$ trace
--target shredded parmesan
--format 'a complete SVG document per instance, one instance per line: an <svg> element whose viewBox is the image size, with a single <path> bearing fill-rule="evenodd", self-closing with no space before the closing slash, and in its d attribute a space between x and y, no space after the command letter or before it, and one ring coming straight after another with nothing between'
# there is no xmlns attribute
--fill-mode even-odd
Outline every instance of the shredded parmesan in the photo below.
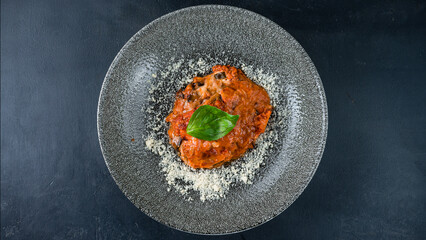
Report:
<svg viewBox="0 0 426 240"><path fill-rule="evenodd" d="M198 194L201 201L210 201L224 198L231 188L240 184L252 184L259 169L263 166L268 150L272 149L279 138L279 134L273 125L283 124L283 121L286 117L286 110L275 110L264 133L257 139L255 148L248 150L242 158L231 162L229 165L213 169L194 169L183 163L169 142L167 133L168 125L164 119L172 110L175 94L178 89L191 82L194 75L207 75L212 66L218 64L226 64L228 59L218 60L209 57L189 60L181 59L171 59L170 64L165 70L153 73L149 88L148 104L141 110L146 112L151 119L147 123L147 129L149 133L145 140L146 148L159 156L159 165L169 187L167 191L176 191L189 201L193 200L194 194ZM275 107L282 99L282 89L275 75L242 63L235 67L240 67L251 80L265 88L271 99L271 104Z"/></svg>

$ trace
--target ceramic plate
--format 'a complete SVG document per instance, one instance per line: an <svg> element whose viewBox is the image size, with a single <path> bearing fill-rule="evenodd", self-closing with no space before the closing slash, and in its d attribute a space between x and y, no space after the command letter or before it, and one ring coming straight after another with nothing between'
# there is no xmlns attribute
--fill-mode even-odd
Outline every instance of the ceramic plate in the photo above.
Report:
<svg viewBox="0 0 426 240"><path fill-rule="evenodd" d="M206 5L187 8L167 14L144 27L130 39L117 55L107 72L100 95L98 109L98 133L103 156L112 176L122 191L132 203L150 217L170 227L184 231L201 234L222 234L238 232L257 226L273 218L285 210L302 193L317 169L324 149L327 131L327 105L321 81L316 69L307 54L295 39L277 24L257 14L243 9L226 6ZM273 78L274 100L274 111L269 122L267 132L275 133L275 138L268 138L272 146L262 154L263 164L256 172L251 184L233 184L223 198L202 202L195 191L190 200L168 185L160 165L161 157L148 149L146 140L154 130L163 134L163 141L167 143L165 118L171 110L176 92L182 85L182 79L188 78L188 74L206 75L215 64L227 64L251 70L254 78L260 74ZM256 148L249 152L262 151ZM180 161L176 154L175 161Z"/></svg>

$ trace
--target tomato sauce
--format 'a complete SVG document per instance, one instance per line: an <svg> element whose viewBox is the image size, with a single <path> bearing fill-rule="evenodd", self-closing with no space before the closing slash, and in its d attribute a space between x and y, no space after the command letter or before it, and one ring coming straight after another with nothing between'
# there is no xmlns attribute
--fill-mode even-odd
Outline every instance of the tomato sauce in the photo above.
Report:
<svg viewBox="0 0 426 240"><path fill-rule="evenodd" d="M188 165L194 168L213 168L221 166L225 163L238 158L242 156L248 149L253 147L257 138L265 131L272 109L269 96L265 89L251 81L241 70L231 66L217 65L212 68L213 73L203 77L194 77L193 81L184 88L177 92L173 110L171 114L167 116L166 121L170 123L170 128L168 132L171 144L178 152L182 160ZM232 115L239 115L239 118L233 130L225 136L215 141L211 141L201 140L191 136L186 133L186 128L193 112L201 105L210 105L218 108Z"/></svg>

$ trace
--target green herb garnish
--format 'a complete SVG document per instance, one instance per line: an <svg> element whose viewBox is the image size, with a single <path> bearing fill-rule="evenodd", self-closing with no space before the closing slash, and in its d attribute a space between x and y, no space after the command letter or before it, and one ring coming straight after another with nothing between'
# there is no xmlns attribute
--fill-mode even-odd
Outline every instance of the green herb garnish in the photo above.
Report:
<svg viewBox="0 0 426 240"><path fill-rule="evenodd" d="M203 105L196 110L191 117L188 125L186 131L189 135L202 140L213 141L221 138L228 134L235 126L238 119L239 119L239 115L231 115L215 107L208 105Z"/></svg>

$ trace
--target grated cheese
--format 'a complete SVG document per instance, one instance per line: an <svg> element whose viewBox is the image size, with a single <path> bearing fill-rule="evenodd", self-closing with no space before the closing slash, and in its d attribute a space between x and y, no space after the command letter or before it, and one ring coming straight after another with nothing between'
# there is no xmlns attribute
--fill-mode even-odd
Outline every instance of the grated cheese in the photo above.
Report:
<svg viewBox="0 0 426 240"><path fill-rule="evenodd" d="M233 161L228 165L213 169L193 169L183 163L169 142L167 131L169 127L164 118L171 112L173 106L175 93L181 87L191 82L194 75L207 74L213 65L223 63L210 57L187 60L182 56L180 60L171 59L170 64L165 70L153 73L150 82L148 101L145 111L151 119L147 123L147 129L149 133L145 140L145 147L160 157L159 165L169 187L168 191L174 190L179 193L187 200L192 201L194 192L199 195L201 201L210 201L224 198L231 188L240 184L252 184L258 171L263 165L268 151L274 147L274 143L279 139L279 134L273 125L282 124L286 116L286 109L275 112L275 117L270 119L265 132L257 139L255 149L250 150L240 159ZM240 67L250 79L265 88L271 99L271 104L275 107L282 99L282 89L276 76L242 63ZM223 59L225 64L229 59Z"/></svg>

